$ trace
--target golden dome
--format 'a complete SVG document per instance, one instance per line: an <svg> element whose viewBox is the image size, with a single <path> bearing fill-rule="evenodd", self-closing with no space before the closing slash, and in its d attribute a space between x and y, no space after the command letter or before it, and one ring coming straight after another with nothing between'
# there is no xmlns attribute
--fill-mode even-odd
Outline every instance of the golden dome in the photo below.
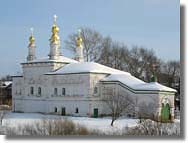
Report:
<svg viewBox="0 0 188 143"><path fill-rule="evenodd" d="M35 43L35 38L32 36L30 36L29 39L29 47Z"/></svg>
<svg viewBox="0 0 188 143"><path fill-rule="evenodd" d="M29 37L29 42L32 43L34 43L35 42L35 38L32 36Z"/></svg>
<svg viewBox="0 0 188 143"><path fill-rule="evenodd" d="M55 44L59 44L60 43L60 39L58 34L59 32L59 28L56 24L56 21L57 17L58 16L54 15L54 23L52 27L52 31L51 29L52 33L52 35L50 39L50 43L53 44L51 43Z"/></svg>
<svg viewBox="0 0 188 143"><path fill-rule="evenodd" d="M55 34L57 34L59 31L59 29L57 25L53 25L52 29L52 33Z"/></svg>
<svg viewBox="0 0 188 143"><path fill-rule="evenodd" d="M82 45L83 40L82 39L81 34L81 30L79 28L78 32L78 36L76 40L76 45L77 47L81 47Z"/></svg>
<svg viewBox="0 0 188 143"><path fill-rule="evenodd" d="M77 37L76 41L76 45L77 47L81 47L82 43L82 41L83 41L81 37Z"/></svg>
<svg viewBox="0 0 188 143"><path fill-rule="evenodd" d="M33 35L33 28L30 28L31 32L31 36L29 38L29 47L35 43L35 39Z"/></svg>

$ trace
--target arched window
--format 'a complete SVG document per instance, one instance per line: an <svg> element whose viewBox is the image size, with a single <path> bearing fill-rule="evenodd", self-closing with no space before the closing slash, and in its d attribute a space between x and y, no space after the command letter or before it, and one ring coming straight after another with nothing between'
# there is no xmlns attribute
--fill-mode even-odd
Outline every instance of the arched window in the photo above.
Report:
<svg viewBox="0 0 188 143"><path fill-rule="evenodd" d="M41 92L41 87L38 87L38 95L42 95L41 94L42 90Z"/></svg>
<svg viewBox="0 0 188 143"><path fill-rule="evenodd" d="M34 87L30 87L30 94L33 95L34 93Z"/></svg>

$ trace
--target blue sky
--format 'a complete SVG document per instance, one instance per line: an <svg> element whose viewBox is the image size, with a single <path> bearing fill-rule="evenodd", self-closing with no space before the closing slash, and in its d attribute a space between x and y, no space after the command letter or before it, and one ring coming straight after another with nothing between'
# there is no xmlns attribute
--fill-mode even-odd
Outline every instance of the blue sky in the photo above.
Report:
<svg viewBox="0 0 188 143"><path fill-rule="evenodd" d="M64 41L68 35L76 31L80 26L89 27L99 32L105 36L111 36L113 40L123 42L129 46L136 45L142 46L149 49L153 49L158 57L166 61L169 60L179 60L180 58L180 13L179 0L29 0L0 0L0 68L0 76L8 74L13 74L21 70L19 63L23 61L27 56L27 50L28 40L30 33L30 27L34 27L34 33L36 40L37 49L36 50L38 58L47 56L49 52L49 40L51 33L51 28L53 21L53 16L55 13L58 17L57 22L60 29L60 34L62 46L62 53L66 56L71 57L71 53L64 48Z"/></svg>

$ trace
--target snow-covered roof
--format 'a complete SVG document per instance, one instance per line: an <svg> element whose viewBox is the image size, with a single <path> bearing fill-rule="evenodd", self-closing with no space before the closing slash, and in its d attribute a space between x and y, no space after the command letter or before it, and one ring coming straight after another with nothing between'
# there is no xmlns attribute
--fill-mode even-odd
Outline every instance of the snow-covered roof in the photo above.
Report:
<svg viewBox="0 0 188 143"><path fill-rule="evenodd" d="M66 65L60 69L54 72L46 73L49 74L63 74L80 73L101 73L110 74L114 73L119 74L131 74L126 72L125 72L115 69L109 67L93 62L81 62L79 63L71 63Z"/></svg>
<svg viewBox="0 0 188 143"><path fill-rule="evenodd" d="M60 56L59 59L55 60L52 60L47 57L39 59L36 59L31 61L23 62L26 63L34 63L47 62L56 62L69 63L78 63L78 61L68 58L64 56Z"/></svg>
<svg viewBox="0 0 188 143"><path fill-rule="evenodd" d="M176 90L163 85L157 82L151 82L149 83L141 84L136 87L137 90L151 90L164 91L177 92Z"/></svg>
<svg viewBox="0 0 188 143"><path fill-rule="evenodd" d="M177 91L173 89L160 84L156 82L147 83L131 75L130 73L122 71L105 66L94 62L80 62L76 63L71 63L64 66L60 69L54 72L45 73L48 74L52 74L52 75L56 74L60 75L62 74L66 74L85 73L101 73L108 74L110 75L101 80L102 81L116 81L120 82L133 89L134 90L141 90L160 91L166 91L175 92Z"/></svg>
<svg viewBox="0 0 188 143"><path fill-rule="evenodd" d="M17 74L16 72L13 76L12 74L12 77L22 77L23 75L24 74L19 72Z"/></svg>
<svg viewBox="0 0 188 143"><path fill-rule="evenodd" d="M8 86L13 83L11 82L13 81L3 81L1 84L1 86L7 87Z"/></svg>
<svg viewBox="0 0 188 143"><path fill-rule="evenodd" d="M126 74L112 74L107 77L101 80L102 81L118 81L135 90L142 90L159 91L165 91L176 92L176 90L165 86L160 84L157 82L153 82L147 83L129 74L130 75Z"/></svg>
<svg viewBox="0 0 188 143"><path fill-rule="evenodd" d="M122 83L131 87L134 87L134 85L139 84L144 84L145 82L135 77L130 74L129 75L125 74L112 74L107 77L101 80L104 81L118 81Z"/></svg>
<svg viewBox="0 0 188 143"><path fill-rule="evenodd" d="M4 81L4 84L7 86L13 83L11 82L13 81Z"/></svg>

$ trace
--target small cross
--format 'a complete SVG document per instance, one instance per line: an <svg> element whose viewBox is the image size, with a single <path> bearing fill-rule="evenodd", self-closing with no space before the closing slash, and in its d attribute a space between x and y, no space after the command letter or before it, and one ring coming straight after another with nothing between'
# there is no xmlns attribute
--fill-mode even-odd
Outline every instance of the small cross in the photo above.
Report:
<svg viewBox="0 0 188 143"><path fill-rule="evenodd" d="M33 37L33 31L34 31L33 27L30 28L31 34Z"/></svg>
<svg viewBox="0 0 188 143"><path fill-rule="evenodd" d="M54 14L54 24L56 24L57 18L56 14L55 16Z"/></svg>

